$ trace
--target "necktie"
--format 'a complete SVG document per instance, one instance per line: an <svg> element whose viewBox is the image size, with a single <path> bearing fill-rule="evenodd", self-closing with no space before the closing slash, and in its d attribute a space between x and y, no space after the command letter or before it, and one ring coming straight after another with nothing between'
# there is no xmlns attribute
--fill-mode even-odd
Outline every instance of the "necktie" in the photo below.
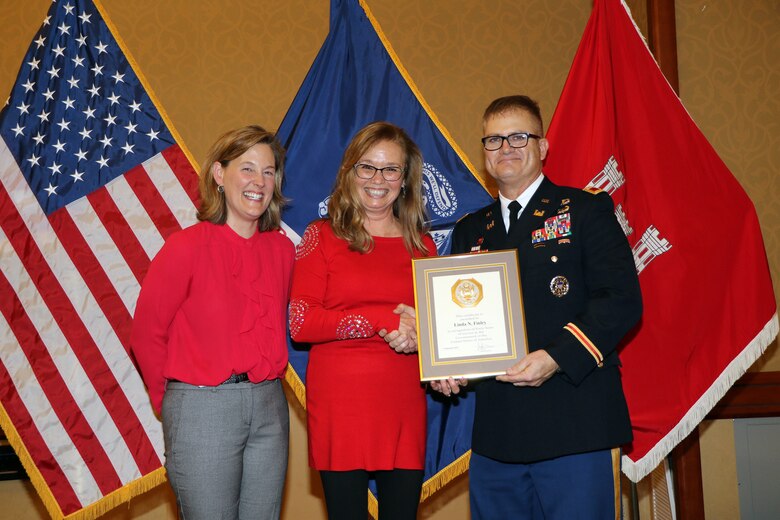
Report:
<svg viewBox="0 0 780 520"><path fill-rule="evenodd" d="M508 206L510 211L509 220L509 227L508 234L511 234L512 230L517 224L518 217L519 213L522 208L521 204L515 200L511 202Z"/></svg>

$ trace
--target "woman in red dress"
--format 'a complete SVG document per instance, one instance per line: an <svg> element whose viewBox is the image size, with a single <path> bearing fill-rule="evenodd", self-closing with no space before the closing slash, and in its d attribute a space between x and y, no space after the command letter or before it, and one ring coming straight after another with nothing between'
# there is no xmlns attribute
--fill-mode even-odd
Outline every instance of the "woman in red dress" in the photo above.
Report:
<svg viewBox="0 0 780 520"><path fill-rule="evenodd" d="M312 344L307 372L307 400L310 466L320 471L330 519L366 518L366 492L369 476L376 478L381 520L415 519L422 484L425 449L426 409L425 391L419 380L411 266L411 258L436 255L435 245L427 233L422 195L422 159L418 148L402 129L382 121L366 126L355 135L345 151L328 207L330 217L309 224L297 249L289 314L292 339Z"/></svg>

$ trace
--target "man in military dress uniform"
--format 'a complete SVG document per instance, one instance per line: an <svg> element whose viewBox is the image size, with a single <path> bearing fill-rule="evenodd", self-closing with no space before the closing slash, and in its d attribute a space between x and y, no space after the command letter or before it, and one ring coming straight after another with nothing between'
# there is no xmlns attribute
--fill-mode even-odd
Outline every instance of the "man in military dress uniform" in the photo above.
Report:
<svg viewBox="0 0 780 520"><path fill-rule="evenodd" d="M452 254L516 248L518 252L529 354L498 377L475 382L476 402L470 471L470 492L472 519L619 519L619 446L631 441L632 433L619 370L617 345L641 317L641 295L631 249L616 219L612 200L606 193L558 186L542 175L542 163L549 150L538 104L527 96L510 96L497 99L484 111L483 124L484 165L499 187L499 200L463 218L453 230ZM446 394L458 393L466 381L449 379L432 383L433 388Z"/></svg>

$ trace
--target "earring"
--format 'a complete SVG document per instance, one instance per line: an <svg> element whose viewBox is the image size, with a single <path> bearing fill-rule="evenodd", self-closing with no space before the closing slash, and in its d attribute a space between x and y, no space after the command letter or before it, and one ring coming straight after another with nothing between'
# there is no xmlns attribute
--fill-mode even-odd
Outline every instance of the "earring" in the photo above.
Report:
<svg viewBox="0 0 780 520"><path fill-rule="evenodd" d="M401 187L401 196L404 197L405 197L406 191L405 186L405 182Z"/></svg>
<svg viewBox="0 0 780 520"><path fill-rule="evenodd" d="M222 185L218 185L217 187L217 191L221 194L225 193L224 192L224 186Z"/></svg>

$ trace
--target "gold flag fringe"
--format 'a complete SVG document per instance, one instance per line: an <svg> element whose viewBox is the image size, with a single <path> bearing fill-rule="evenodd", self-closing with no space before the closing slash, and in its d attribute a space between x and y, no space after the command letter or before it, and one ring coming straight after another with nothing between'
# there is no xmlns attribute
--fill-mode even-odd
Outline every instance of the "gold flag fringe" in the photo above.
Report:
<svg viewBox="0 0 780 520"><path fill-rule="evenodd" d="M64 517L64 520L93 520L103 515L112 509L129 501L133 498L146 492L167 481L165 467L161 467L144 476L129 483L105 496L101 499L68 516Z"/></svg>
<svg viewBox="0 0 780 520"><path fill-rule="evenodd" d="M16 453L41 501L51 517L57 520L93 520L134 497L144 493L165 482L166 478L165 468L161 467L140 478L133 481L107 495L95 502L66 516L60 507L43 477L28 452L4 407L0 403L0 424L10 444Z"/></svg>
<svg viewBox="0 0 780 520"><path fill-rule="evenodd" d="M451 481L460 475L466 473L468 469L472 450L468 450L454 461L441 470L426 481L423 486L420 501L422 502L429 498Z"/></svg>
<svg viewBox="0 0 780 520"><path fill-rule="evenodd" d="M378 501L374 494L373 494L369 488L368 493L368 513L374 520L378 520Z"/></svg>
<svg viewBox="0 0 780 520"><path fill-rule="evenodd" d="M290 363L288 363L285 375L285 379L304 411L306 410L306 389L304 384L299 376Z"/></svg>
<svg viewBox="0 0 780 520"><path fill-rule="evenodd" d="M50 489L42 476L23 443L16 429L6 411L4 406L0 403L0 424L10 444L16 453L32 484L39 496L43 504L52 518L59 519L63 518L63 513L60 508Z"/></svg>

